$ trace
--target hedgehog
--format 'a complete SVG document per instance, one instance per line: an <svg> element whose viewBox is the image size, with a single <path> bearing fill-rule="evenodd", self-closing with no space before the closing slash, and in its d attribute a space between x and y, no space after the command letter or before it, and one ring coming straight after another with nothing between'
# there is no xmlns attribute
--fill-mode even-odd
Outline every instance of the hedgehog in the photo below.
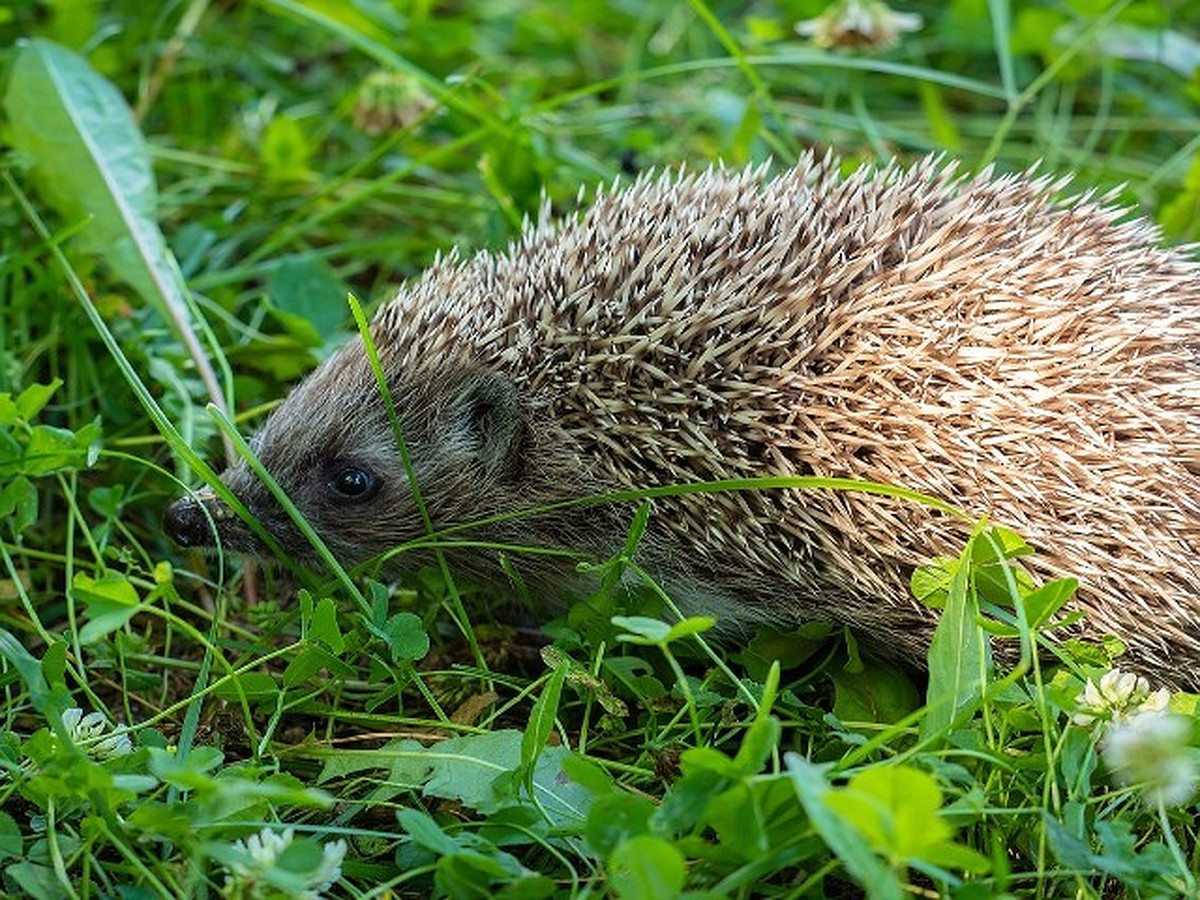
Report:
<svg viewBox="0 0 1200 900"><path fill-rule="evenodd" d="M411 471L434 527L471 543L446 549L451 569L484 584L508 581L482 542L556 552L519 554L514 561L531 594L551 601L588 592L588 576L571 553L606 559L624 544L631 506L566 502L656 486L767 476L813 475L903 485L1014 529L1040 552L1027 565L1042 577L1081 576L1076 599L1088 636L1116 634L1127 644L1129 665L1176 687L1200 685L1200 267L1183 248L1164 247L1154 226L1114 206L1112 196L1067 195L1067 181L1033 173L965 175L938 157L843 173L839 160L811 155L773 178L765 167L651 173L599 193L588 210L556 223L546 211L505 250L465 258L452 250L380 308L370 328L413 468L402 467L393 424L360 338L344 346L299 384L265 422L253 444L261 460L339 560L358 564L427 534L406 470ZM959 550L971 526L917 504L864 492L786 489L659 496L634 560L683 610L742 625L830 620L886 653L921 664L937 619L910 594L912 567ZM208 490L170 506L164 525L177 543L263 551L250 529ZM289 555L312 555L307 541L243 461L220 477ZM401 568L429 558L401 552L392 558Z"/></svg>

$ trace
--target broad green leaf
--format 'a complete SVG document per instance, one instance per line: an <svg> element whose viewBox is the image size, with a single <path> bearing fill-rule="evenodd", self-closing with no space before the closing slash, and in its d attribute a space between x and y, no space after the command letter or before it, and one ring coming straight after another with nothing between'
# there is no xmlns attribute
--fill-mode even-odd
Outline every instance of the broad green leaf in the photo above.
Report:
<svg viewBox="0 0 1200 900"><path fill-rule="evenodd" d="M1170 67L1181 80L1191 78L1200 67L1200 42L1180 30L1138 27L1134 25L1113 23L1096 35L1100 48L1106 57L1128 60L1143 60Z"/></svg>
<svg viewBox="0 0 1200 900"><path fill-rule="evenodd" d="M584 833L589 849L600 856L607 856L623 841L649 832L649 820L656 807L646 798L635 794L621 792L607 795L597 800L589 812Z"/></svg>
<svg viewBox="0 0 1200 900"><path fill-rule="evenodd" d="M354 668L345 664L327 650L319 646L308 646L289 662L282 676L282 683L285 688L289 688L306 683L313 674L323 669L328 669L336 674L346 676L354 673Z"/></svg>
<svg viewBox="0 0 1200 900"><path fill-rule="evenodd" d="M1164 876L1168 881L1179 874L1179 869L1169 850L1161 841L1145 842L1140 828L1136 832L1132 823L1122 819L1096 819L1095 832L1103 848L1103 852L1093 857L1091 865L1117 875L1131 876L1136 872L1148 887L1152 886L1155 880L1154 876Z"/></svg>
<svg viewBox="0 0 1200 900"><path fill-rule="evenodd" d="M1067 577L1049 581L1036 589L1024 598L1027 618L1031 629L1036 629L1047 623L1074 595L1080 583L1077 578Z"/></svg>
<svg viewBox="0 0 1200 900"><path fill-rule="evenodd" d="M894 871L877 858L867 847L859 834L827 805L826 800L831 791L824 773L826 767L815 765L797 754L789 753L786 757L786 764L793 784L813 827L842 862L849 874L867 889L872 900L901 900L905 896L903 888Z"/></svg>
<svg viewBox="0 0 1200 900"><path fill-rule="evenodd" d="M15 532L20 533L36 521L38 512L38 496L32 482L22 476L17 476L0 488L0 519L7 519Z"/></svg>
<svg viewBox="0 0 1200 900"><path fill-rule="evenodd" d="M259 781L255 768L231 766L215 771L223 761L223 755L218 749L207 746L196 746L182 759L176 754L157 748L148 748L148 764L150 771L164 782L181 789L193 791L195 797L203 798L209 809L231 818L255 821L251 816L264 816L270 807L289 806L326 809L334 802L327 793L318 789L305 787L293 776L281 774L270 775Z"/></svg>
<svg viewBox="0 0 1200 900"><path fill-rule="evenodd" d="M389 795L394 796L403 789L423 789L424 796L452 800L485 815L525 802L504 785L520 762L523 733L515 730L501 730L482 734L457 737L426 747L413 740L398 740L376 750L346 750L326 755L318 783L373 769L388 769L387 782L397 787ZM564 746L548 746L541 752L533 771L532 792L542 813L549 817L552 824L577 826L585 820L594 798L588 789L570 779L564 770L564 761L572 755Z"/></svg>
<svg viewBox="0 0 1200 900"><path fill-rule="evenodd" d="M530 900L550 896L554 890L554 881L530 872L514 857L473 832L461 831L453 835L444 830L431 816L420 810L405 808L397 812L398 822L415 844L438 857L435 879L436 894L459 898L510 897Z"/></svg>
<svg viewBox="0 0 1200 900"><path fill-rule="evenodd" d="M122 509L122 500L125 494L125 485L118 484L109 486L99 486L88 491L87 496L88 505L99 514L109 518L118 517Z"/></svg>
<svg viewBox="0 0 1200 900"><path fill-rule="evenodd" d="M21 831L13 818L8 813L0 812L0 859L11 857L22 858L23 844Z"/></svg>
<svg viewBox="0 0 1200 900"><path fill-rule="evenodd" d="M716 619L710 616L694 616L685 619L672 625L664 641L666 643L672 642L701 633L715 627Z"/></svg>
<svg viewBox="0 0 1200 900"><path fill-rule="evenodd" d="M1184 176L1182 189L1177 192L1175 196L1164 203L1158 213L1158 221L1164 232L1174 240L1194 240L1200 236L1200 151L1193 155L1187 174Z"/></svg>
<svg viewBox="0 0 1200 900"><path fill-rule="evenodd" d="M1080 871L1088 871L1094 866L1094 857L1086 843L1074 835L1057 819L1047 810L1042 810L1042 818L1048 845L1054 856L1064 865Z"/></svg>
<svg viewBox="0 0 1200 900"><path fill-rule="evenodd" d="M824 797L825 804L864 836L874 849L890 859L907 861L921 857L925 850L943 843L951 836L951 829L939 814L942 803L941 792L933 778L922 771L903 765L875 765L855 775L846 787L829 791Z"/></svg>
<svg viewBox="0 0 1200 900"><path fill-rule="evenodd" d="M372 580L367 582L367 588L371 609L370 623L373 631L376 626L382 627L388 618L387 614L390 608L391 592L389 588L377 581Z"/></svg>
<svg viewBox="0 0 1200 900"><path fill-rule="evenodd" d="M707 771L725 778L738 778L742 773L728 755L721 751L710 747L694 747L684 751L680 759L680 767L685 774L702 771Z"/></svg>
<svg viewBox="0 0 1200 900"><path fill-rule="evenodd" d="M917 600L933 609L943 609L946 603L946 598L955 574L959 567L959 559L947 557L935 557L927 563L915 568L910 579L910 591Z"/></svg>
<svg viewBox="0 0 1200 900"><path fill-rule="evenodd" d="M312 147L299 123L290 117L281 115L273 118L264 131L259 150L264 169L268 178L277 181L300 180L311 175L308 164L312 154Z"/></svg>
<svg viewBox="0 0 1200 900"><path fill-rule="evenodd" d="M92 423L76 432L47 425L37 425L31 428L23 455L21 468L24 474L36 477L63 470L81 468L91 465L96 455L100 435L98 424Z"/></svg>
<svg viewBox="0 0 1200 900"><path fill-rule="evenodd" d="M178 842L189 840L193 834L195 826L189 813L193 813L197 810L195 804L163 803L144 799L128 817L128 822L142 835Z"/></svg>
<svg viewBox="0 0 1200 900"><path fill-rule="evenodd" d="M49 867L26 861L21 861L5 868L5 874L17 886L19 895L36 900L61 900L63 893L63 885L59 883L53 870Z"/></svg>
<svg viewBox="0 0 1200 900"><path fill-rule="evenodd" d="M0 429L0 479L22 471L22 460L24 449L21 443L7 429Z"/></svg>
<svg viewBox="0 0 1200 900"><path fill-rule="evenodd" d="M495 882L507 880L510 874L507 868L498 860L478 852L467 850L443 856L438 860L435 878L436 894L448 896L453 900L481 900L495 896L497 892L493 888Z"/></svg>
<svg viewBox="0 0 1200 900"><path fill-rule="evenodd" d="M439 855L455 854L464 848L449 835L426 813L420 810L402 807L396 814L400 825L416 843Z"/></svg>
<svg viewBox="0 0 1200 900"><path fill-rule="evenodd" d="M344 300L348 289L325 261L314 254L284 256L273 266L267 281L267 290L273 313L281 319L290 334L311 346L319 346L329 340L346 322L348 311Z"/></svg>
<svg viewBox="0 0 1200 900"><path fill-rule="evenodd" d="M978 601L970 580L974 555L982 530L982 525L968 542L962 554L954 566L943 609L928 652L929 678L926 696L928 711L921 725L922 738L928 738L948 732L961 717L969 714L982 695L984 673L990 665L991 655L989 639L978 623L979 614Z"/></svg>
<svg viewBox="0 0 1200 900"><path fill-rule="evenodd" d="M736 127L730 136L731 159L740 165L750 161L753 148L763 128L763 118L760 103L757 99L752 99L745 103L745 110Z"/></svg>
<svg viewBox="0 0 1200 900"><path fill-rule="evenodd" d="M871 660L862 660L858 666L832 667L826 670L835 684L834 715L847 724L858 722L875 723L893 723L902 719L920 706L919 692L908 674L893 664Z"/></svg>
<svg viewBox="0 0 1200 900"><path fill-rule="evenodd" d="M341 632L338 622L336 605L331 598L326 597L317 602L309 626L308 635L310 639L321 641L335 654L341 654L345 648L345 640Z"/></svg>
<svg viewBox="0 0 1200 900"><path fill-rule="evenodd" d="M947 840L942 843L923 848L919 862L926 862L943 869L955 870L978 874L984 874L992 869L992 860L970 847Z"/></svg>
<svg viewBox="0 0 1200 900"><path fill-rule="evenodd" d="M87 620L79 630L79 639L82 644L89 645L122 627L137 613L139 607L103 599L94 599L87 604Z"/></svg>
<svg viewBox="0 0 1200 900"><path fill-rule="evenodd" d="M754 636L741 652L737 653L733 658L744 665L750 678L761 681L766 678L771 666L777 663L785 670L795 669L826 645L832 630L830 623L817 620L784 632L769 626L757 627Z"/></svg>
<svg viewBox="0 0 1200 900"><path fill-rule="evenodd" d="M714 799L728 789L730 778L710 768L704 767L685 770L685 774L674 783L661 804L652 816L652 828L657 833L674 833L690 830L702 819ZM706 763L715 757L700 757ZM692 748L689 753L707 748ZM723 760L727 758L720 754Z"/></svg>
<svg viewBox="0 0 1200 900"><path fill-rule="evenodd" d="M280 381L297 379L312 370L319 361L307 340L303 342L291 334L293 321L301 328L311 330L311 326L294 316L288 316L283 326L289 330L289 334L257 334L245 343L230 347L226 352L227 360L239 373L249 377L259 375Z"/></svg>
<svg viewBox="0 0 1200 900"><path fill-rule="evenodd" d="M149 152L133 115L118 89L92 69L84 58L48 40L35 39L22 42L11 64L3 105L7 120L7 134L20 157L29 164L31 174L45 200L72 226L80 225L71 243L85 252L101 255L115 276L128 284L171 325L215 395L218 380L192 328L184 286L176 263L156 222L157 194Z"/></svg>
<svg viewBox="0 0 1200 900"><path fill-rule="evenodd" d="M224 753L216 747L198 746L182 758L176 754L159 748L150 748L147 766L151 774L166 782L186 786L193 785L198 777L207 776L223 763Z"/></svg>
<svg viewBox="0 0 1200 900"><path fill-rule="evenodd" d="M954 116L948 108L944 99L942 87L931 81L919 81L916 86L928 125L937 145L948 150L957 150L961 148L962 141Z"/></svg>
<svg viewBox="0 0 1200 900"><path fill-rule="evenodd" d="M810 856L823 855L820 838L811 834L797 843L797 833L808 830L804 826L805 816L796 801L796 794L789 778L779 777L743 779L715 798L705 812L704 821L716 833L721 849L734 854L743 861L757 864L766 854L780 851ZM810 846L808 851L801 849L801 844Z"/></svg>
<svg viewBox="0 0 1200 900"><path fill-rule="evenodd" d="M6 427L11 426L17 422L21 417L16 403L10 392L2 392L0 395L0 427Z"/></svg>
<svg viewBox="0 0 1200 900"><path fill-rule="evenodd" d="M678 896L682 891L686 876L685 859L675 845L661 838L649 835L640 835L621 842L611 854L608 861L611 888L620 900L658 900Z"/></svg>
<svg viewBox="0 0 1200 900"><path fill-rule="evenodd" d="M272 676L265 672L244 672L219 684L214 690L214 695L229 702L239 702L243 697L250 702L272 699L279 695L280 687Z"/></svg>
<svg viewBox="0 0 1200 900"><path fill-rule="evenodd" d="M77 573L73 581L72 596L86 604L88 620L80 629L79 637L82 644L89 644L125 625L140 608L140 599L134 586L121 574L110 570L105 572L100 578L94 579L83 573Z"/></svg>
<svg viewBox="0 0 1200 900"><path fill-rule="evenodd" d="M48 684L39 661L6 629L0 628L0 654L17 672L28 689L31 701L35 709L44 715L48 713L53 701L57 701L53 705L60 710L65 708L69 697L64 690L57 690Z"/></svg>
<svg viewBox="0 0 1200 900"><path fill-rule="evenodd" d="M34 176L45 199L71 222L88 220L73 240L86 251L101 254L117 276L132 285L145 300L163 309L164 303L183 305L169 252L156 223L156 191L150 158L143 138L123 97L109 82L93 70L82 57L49 41L37 39L23 43L15 57L4 102L14 147L32 164Z"/></svg>
<svg viewBox="0 0 1200 900"><path fill-rule="evenodd" d="M430 748L429 757L433 763L433 771L425 789L425 795L460 801L483 814L516 803L516 797L497 788L497 777L515 770L520 761L522 731L503 730L486 734L454 738ZM566 747L549 745L539 756L533 772L532 793L540 808L554 824L578 824L584 820L593 800L589 792L569 779L562 770L562 760L571 754Z"/></svg>
<svg viewBox="0 0 1200 900"><path fill-rule="evenodd" d="M41 661L41 670L49 685L65 687L65 678L68 643L64 640L57 640L46 649Z"/></svg>
<svg viewBox="0 0 1200 900"><path fill-rule="evenodd" d="M100 17L104 4L103 0L49 0L41 6L41 13L45 18L45 25L37 31L68 46L76 48L82 47L94 40L100 27ZM5 3L0 9L12 8L15 4Z"/></svg>
<svg viewBox="0 0 1200 900"><path fill-rule="evenodd" d="M1055 44L1055 36L1068 21L1061 12L1038 6L1022 9L1013 27L1011 38L1011 49L1018 54L1041 53L1046 60L1052 59L1060 50Z"/></svg>
<svg viewBox="0 0 1200 900"><path fill-rule="evenodd" d="M547 876L525 870L516 875L510 875L506 884L491 895L496 900L546 900L546 898L561 896L561 892L555 880Z"/></svg>
<svg viewBox="0 0 1200 900"><path fill-rule="evenodd" d="M98 601L106 601L135 608L140 602L140 598L135 587L125 576L109 569L98 578L93 578L83 573L77 573L73 581L73 595L87 604Z"/></svg>
<svg viewBox="0 0 1200 900"><path fill-rule="evenodd" d="M633 695L648 702L665 697L668 692L647 661L635 656L617 656L607 655L603 661L603 667L606 672L615 678Z"/></svg>
<svg viewBox="0 0 1200 900"><path fill-rule="evenodd" d="M522 740L519 770L522 774L522 779L532 795L532 782L534 767L553 731L558 710L562 690L570 665L565 659L556 667L533 706Z"/></svg>
<svg viewBox="0 0 1200 900"><path fill-rule="evenodd" d="M666 642L671 632L671 626L661 620L640 616L613 616L612 621L616 627L625 629L626 633L619 635L619 639L642 645L660 645Z"/></svg>
<svg viewBox="0 0 1200 900"><path fill-rule="evenodd" d="M972 538L970 555L973 583L981 603L989 602L1004 608L1015 608L1017 601L1033 591L1034 581L1028 571L1015 560L1033 553L1033 548L1018 534L1009 529L998 526L979 527Z"/></svg>
<svg viewBox="0 0 1200 900"><path fill-rule="evenodd" d="M495 783L497 778L514 770L519 765L523 733L515 730L501 730L483 734L453 738L435 745L428 750L428 758L434 767L425 789L426 795L459 801L483 814L511 803L511 798L496 790Z"/></svg>
<svg viewBox="0 0 1200 900"><path fill-rule="evenodd" d="M51 397L62 384L62 380L57 378L48 384L34 384L27 387L15 400L15 406L20 417L27 421L32 420L44 407Z"/></svg>
<svg viewBox="0 0 1200 900"><path fill-rule="evenodd" d="M768 715L758 717L747 731L738 752L733 760L734 768L740 775L748 777L758 774L766 764L772 753L778 747L783 728L777 718Z"/></svg>
<svg viewBox="0 0 1200 900"><path fill-rule="evenodd" d="M745 860L759 860L770 850L770 842L766 830L767 818L758 803L758 789L766 788L767 782L756 783L746 780L741 780L715 798L704 816L717 834L723 848L737 853ZM794 795L789 798L794 805Z"/></svg>
<svg viewBox="0 0 1200 900"><path fill-rule="evenodd" d="M323 862L323 854L321 845L310 837L295 837L276 858L276 867L294 875L306 876L302 883L309 881L312 875L318 874Z"/></svg>
<svg viewBox="0 0 1200 900"><path fill-rule="evenodd" d="M430 641L420 618L412 613L402 612L389 617L381 629L368 622L368 627L388 645L393 661L415 662L423 658L429 651Z"/></svg>
<svg viewBox="0 0 1200 900"><path fill-rule="evenodd" d="M564 771L572 781L586 788L589 792L598 797L609 795L616 790L611 777L601 766L583 756L572 754L562 758L562 766Z"/></svg>
<svg viewBox="0 0 1200 900"><path fill-rule="evenodd" d="M418 788L425 784L433 770L433 762L429 759L429 750L417 741L409 738L393 739L381 748L369 750L343 750L331 751L324 755L323 767L316 780L318 784L360 772L378 769L388 769L386 780L402 787Z"/></svg>

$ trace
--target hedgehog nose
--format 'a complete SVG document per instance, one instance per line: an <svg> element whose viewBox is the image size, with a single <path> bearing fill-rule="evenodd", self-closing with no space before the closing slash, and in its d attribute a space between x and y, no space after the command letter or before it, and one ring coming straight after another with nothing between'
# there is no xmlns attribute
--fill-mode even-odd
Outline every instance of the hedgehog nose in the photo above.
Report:
<svg viewBox="0 0 1200 900"><path fill-rule="evenodd" d="M182 547L210 546L214 543L215 535L213 524L219 517L220 501L210 490L203 489L195 495L182 498L170 505L164 514L163 527L167 535Z"/></svg>

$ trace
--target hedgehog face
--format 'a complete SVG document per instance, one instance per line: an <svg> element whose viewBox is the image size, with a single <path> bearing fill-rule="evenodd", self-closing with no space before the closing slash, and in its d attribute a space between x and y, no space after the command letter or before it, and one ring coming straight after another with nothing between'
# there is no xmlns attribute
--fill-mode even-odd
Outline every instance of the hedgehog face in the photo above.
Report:
<svg viewBox="0 0 1200 900"><path fill-rule="evenodd" d="M358 340L334 356L291 393L251 443L264 467L339 560L352 566L426 534L426 529L398 451L393 424ZM401 381L390 389L420 492L437 528L466 523L508 507L519 494L524 425L517 388L506 376L464 369L414 390ZM208 489L174 503L167 511L163 527L176 542L186 546L220 546L259 554L267 549L246 524ZM312 559L314 549L267 487L243 460L225 471L220 478L290 557Z"/></svg>

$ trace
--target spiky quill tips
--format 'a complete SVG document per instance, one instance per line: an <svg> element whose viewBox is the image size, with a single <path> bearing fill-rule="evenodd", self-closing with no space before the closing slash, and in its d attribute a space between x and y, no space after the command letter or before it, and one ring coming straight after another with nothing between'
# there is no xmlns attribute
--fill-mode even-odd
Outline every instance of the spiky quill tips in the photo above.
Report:
<svg viewBox="0 0 1200 900"><path fill-rule="evenodd" d="M1200 268L1181 251L1162 247L1155 228L1091 197L1065 197L1063 184L1027 174L963 176L937 159L841 174L838 159L807 157L772 179L762 168L652 174L599 194L589 211L563 222L532 225L508 250L464 259L450 253L382 308L371 329L433 526L482 540L608 555L621 547L631 509L617 505L517 514L608 491L708 480L806 474L903 484L1014 528L1040 551L1031 564L1042 576L1079 575L1088 634L1117 633L1130 646L1130 666L1175 685L1200 683L1200 369ZM686 608L732 621L830 619L850 626L886 652L918 662L932 629L931 614L909 598L907 572L930 557L955 553L970 530L924 508L861 492L742 491L660 498L639 551L641 564ZM258 438L263 463L334 551L352 563L409 543L425 533L363 345L354 340L316 371L269 418ZM552 598L585 587L572 559L533 555L516 560L528 584ZM269 494L242 470L222 477L286 548L301 543ZM450 548L453 561L477 578L507 583L493 557L476 550ZM348 497L338 473L369 472L372 491ZM203 537L191 512L176 515L180 535ZM240 524L212 517L223 538ZM418 564L420 555L399 554L396 566Z"/></svg>

